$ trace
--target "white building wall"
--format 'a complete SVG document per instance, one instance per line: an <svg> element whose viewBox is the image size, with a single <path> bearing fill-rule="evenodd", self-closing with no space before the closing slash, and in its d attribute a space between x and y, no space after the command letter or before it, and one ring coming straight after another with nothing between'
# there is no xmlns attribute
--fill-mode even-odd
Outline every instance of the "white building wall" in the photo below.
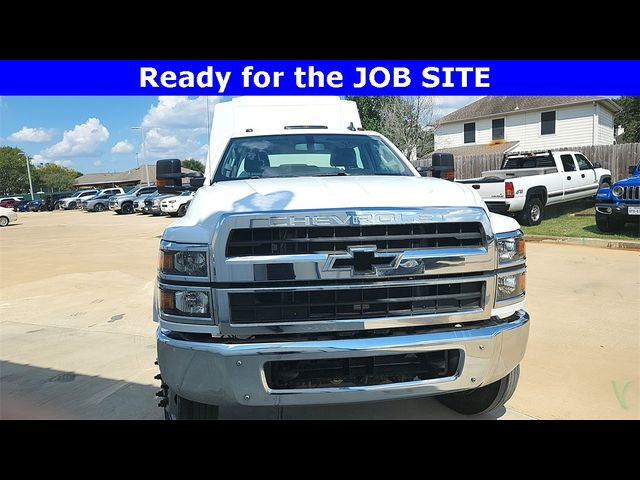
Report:
<svg viewBox="0 0 640 480"><path fill-rule="evenodd" d="M599 108L598 123L598 144L613 144L614 140L614 114L607 109L601 107Z"/></svg>
<svg viewBox="0 0 640 480"><path fill-rule="evenodd" d="M520 142L515 150L542 149L613 143L613 117L610 111L599 105L597 111L592 103L545 110L517 113L476 120L476 142L472 144L464 144L463 125L470 122L459 122L441 125L435 131L435 149L475 145L489 144L492 140L492 118L505 118L505 142L516 141ZM556 133L549 135L541 135L541 112L556 110Z"/></svg>

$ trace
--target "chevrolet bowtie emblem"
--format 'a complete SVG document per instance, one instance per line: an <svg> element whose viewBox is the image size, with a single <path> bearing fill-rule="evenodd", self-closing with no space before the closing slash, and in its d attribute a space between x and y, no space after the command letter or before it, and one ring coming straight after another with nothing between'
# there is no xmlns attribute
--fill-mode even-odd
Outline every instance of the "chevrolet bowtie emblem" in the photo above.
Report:
<svg viewBox="0 0 640 480"><path fill-rule="evenodd" d="M378 273L378 269L383 268L392 269L397 268L402 257L402 253L379 253L375 245L366 245L362 246L347 247L347 253L343 254L335 254L329 255L325 266L325 270L334 270L351 271L353 275L374 275Z"/></svg>

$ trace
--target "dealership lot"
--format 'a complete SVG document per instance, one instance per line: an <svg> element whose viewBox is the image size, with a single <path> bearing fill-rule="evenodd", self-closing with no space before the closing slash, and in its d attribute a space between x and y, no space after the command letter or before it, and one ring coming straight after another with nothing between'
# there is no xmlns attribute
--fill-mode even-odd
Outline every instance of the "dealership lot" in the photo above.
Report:
<svg viewBox="0 0 640 480"><path fill-rule="evenodd" d="M0 418L77 418L158 419L163 417L153 397L157 390L154 333L155 325L151 320L151 305L159 239L165 226L173 220L165 217L118 216L110 212L90 214L78 210L19 214L18 222L0 229ZM533 418L556 419L598 418L640 418L640 252L551 244L529 243L528 248L528 309L532 318L530 343L522 367L520 386L506 408L484 418ZM281 414L285 418L461 418L430 398L377 404L288 409ZM231 412L227 416L271 417L274 412Z"/></svg>

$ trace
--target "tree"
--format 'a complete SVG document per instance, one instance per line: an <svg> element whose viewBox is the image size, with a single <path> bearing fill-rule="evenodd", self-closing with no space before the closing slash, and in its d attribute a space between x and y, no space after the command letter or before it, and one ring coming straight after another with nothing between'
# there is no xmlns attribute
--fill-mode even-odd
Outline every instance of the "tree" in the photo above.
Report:
<svg viewBox="0 0 640 480"><path fill-rule="evenodd" d="M200 174L204 174L205 170L205 167L203 163L197 160L193 159L188 159L181 162L182 167L190 169L202 173Z"/></svg>
<svg viewBox="0 0 640 480"><path fill-rule="evenodd" d="M410 97L391 97L392 101L387 101L382 108L381 115L380 133L386 136L411 160L420 159L433 151L434 147L433 131L434 123L434 105L433 98L422 96L414 96Z"/></svg>
<svg viewBox="0 0 640 480"><path fill-rule="evenodd" d="M388 103L392 102L396 97L384 96L348 96L344 99L353 101L357 104L363 127L367 130L373 130L381 133L381 116L384 106Z"/></svg>
<svg viewBox="0 0 640 480"><path fill-rule="evenodd" d="M70 190L73 188L75 179L82 174L76 170L49 163L42 166L38 167L36 171L38 176L38 186L46 191L48 190L61 191Z"/></svg>
<svg viewBox="0 0 640 480"><path fill-rule="evenodd" d="M620 125L624 128L624 132L621 143L633 143L640 142L640 96L623 96L614 100L623 110L615 116L615 125Z"/></svg>
<svg viewBox="0 0 640 480"><path fill-rule="evenodd" d="M22 154L22 150L14 147L2 146L0 149L0 194L7 195L29 192L29 184L27 168L25 158ZM35 169L31 163L31 167L32 175Z"/></svg>

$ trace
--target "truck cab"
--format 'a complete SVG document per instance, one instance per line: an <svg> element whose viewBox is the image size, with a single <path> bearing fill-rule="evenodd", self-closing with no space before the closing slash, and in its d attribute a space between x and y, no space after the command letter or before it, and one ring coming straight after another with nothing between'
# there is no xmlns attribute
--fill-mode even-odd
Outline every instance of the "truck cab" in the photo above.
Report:
<svg viewBox="0 0 640 480"><path fill-rule="evenodd" d="M397 148L381 134L363 130L355 103L335 97L242 97L216 105L205 175L185 187L179 160L162 160L156 165L159 192L197 190L186 215L168 226L162 236L153 314L157 324L157 347L162 389L158 394L167 419L214 418L227 406L270 407L375 401L435 395L446 405L464 414L479 414L504 404L515 390L528 337L529 317L524 308L526 289L526 255L523 235L514 219L490 213L477 192L462 185L434 178L423 178Z"/></svg>

